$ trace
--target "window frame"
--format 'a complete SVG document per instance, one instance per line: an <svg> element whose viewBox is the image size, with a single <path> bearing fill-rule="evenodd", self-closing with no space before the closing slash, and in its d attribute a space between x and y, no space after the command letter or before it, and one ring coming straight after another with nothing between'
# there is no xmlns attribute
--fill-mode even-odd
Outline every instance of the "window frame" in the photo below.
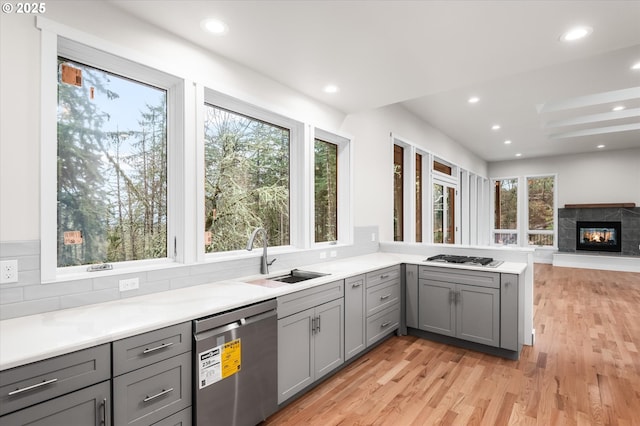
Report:
<svg viewBox="0 0 640 426"><path fill-rule="evenodd" d="M352 192L352 179L351 172L352 168L351 137L342 135L315 127L310 130L309 159L305 171L309 171L308 181L310 182L307 192L311 196L305 205L310 207L307 216L309 225L307 236L310 247L319 247L338 244L349 244L353 243ZM315 178L313 173L315 166L315 139L337 146L337 241L315 242Z"/></svg>
<svg viewBox="0 0 640 426"><path fill-rule="evenodd" d="M491 218L491 227L490 245L495 246L505 246L503 245L514 247L522 245L521 224L521 213L523 208L522 203L522 179L516 176L491 178L490 183L491 190L490 194ZM499 229L495 227L496 213L496 205L495 186L496 182L506 180L515 180L517 185L516 198L516 229ZM516 244L499 244L495 242L495 238L496 234L507 234L516 236Z"/></svg>
<svg viewBox="0 0 640 426"><path fill-rule="evenodd" d="M40 169L41 173L40 220L41 246L40 261L42 282L96 277L95 273L87 271L88 265L57 267L57 84L57 61L60 56L142 83L151 85L167 91L167 257L110 263L113 269L108 273L133 272L139 269L143 270L182 261L184 257L185 233L178 225L185 214L179 207L183 197L178 189L182 187L184 148L183 144L184 130L185 81L162 70L145 65L148 61L133 52L117 48L99 39L38 16L37 26L41 31L41 148Z"/></svg>
<svg viewBox="0 0 640 426"><path fill-rule="evenodd" d="M268 247L271 253L281 253L297 248L305 248L304 240L306 221L299 220L304 210L303 198L304 182L309 179L295 179L291 176L304 176L304 159L307 155L308 145L305 141L305 125L301 122L207 87L203 87L202 103L198 103L199 112L198 133L198 139L199 163L197 167L200 171L197 186L198 197L197 232L196 239L198 260L213 260L226 258L246 253L246 250L234 250L222 252L205 253L204 244L205 221L204 202L205 191L204 186L204 109L207 104L274 125L289 130L289 154L290 158L289 171L289 213L290 221L289 226L290 238L289 245Z"/></svg>
<svg viewBox="0 0 640 426"><path fill-rule="evenodd" d="M557 198L558 194L557 187L557 174L551 174L529 175L524 176L525 188L525 197L526 205L524 211L526 227L524 237L521 245L526 247L547 248L557 249L558 239L558 215ZM535 230L529 229L529 183L529 179L547 178L552 176L553 180L553 230ZM529 235L553 235L553 245L529 245Z"/></svg>

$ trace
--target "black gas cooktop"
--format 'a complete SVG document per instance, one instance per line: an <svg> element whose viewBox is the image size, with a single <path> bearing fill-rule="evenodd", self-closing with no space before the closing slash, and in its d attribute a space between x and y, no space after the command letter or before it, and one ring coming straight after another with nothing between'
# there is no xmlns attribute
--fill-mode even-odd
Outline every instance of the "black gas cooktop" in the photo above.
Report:
<svg viewBox="0 0 640 426"><path fill-rule="evenodd" d="M499 266L503 262L499 261L494 261L494 258L484 257L477 257L469 256L451 255L439 254L425 259L425 261L441 262L448 263L471 265L491 267L495 267Z"/></svg>

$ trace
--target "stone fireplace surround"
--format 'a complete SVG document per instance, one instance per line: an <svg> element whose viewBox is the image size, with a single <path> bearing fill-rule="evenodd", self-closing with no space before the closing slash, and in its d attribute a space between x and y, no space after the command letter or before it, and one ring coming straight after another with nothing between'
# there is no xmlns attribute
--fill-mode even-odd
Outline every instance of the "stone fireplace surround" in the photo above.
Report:
<svg viewBox="0 0 640 426"><path fill-rule="evenodd" d="M640 207L625 207L621 206L609 207L598 207L598 205L594 205L582 207L578 205L567 206L558 209L558 248L559 252L570 253L591 254L605 254L608 256L640 256ZM622 248L620 253L585 251L576 251L576 225L578 221L621 221Z"/></svg>

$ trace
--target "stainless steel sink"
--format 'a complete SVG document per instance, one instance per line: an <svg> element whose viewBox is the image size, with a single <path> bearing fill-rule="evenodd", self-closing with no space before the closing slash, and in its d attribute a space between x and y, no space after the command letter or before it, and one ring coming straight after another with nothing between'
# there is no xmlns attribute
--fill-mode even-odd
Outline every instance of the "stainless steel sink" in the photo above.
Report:
<svg viewBox="0 0 640 426"><path fill-rule="evenodd" d="M287 274L271 278L268 279L275 281L292 284L328 275L330 274L299 270L300 269L294 269Z"/></svg>

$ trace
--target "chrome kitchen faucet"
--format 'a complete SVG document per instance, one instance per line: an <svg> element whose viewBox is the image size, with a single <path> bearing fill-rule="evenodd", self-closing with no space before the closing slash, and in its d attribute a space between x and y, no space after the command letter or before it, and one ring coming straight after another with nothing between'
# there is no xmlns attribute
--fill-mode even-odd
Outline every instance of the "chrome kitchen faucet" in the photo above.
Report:
<svg viewBox="0 0 640 426"><path fill-rule="evenodd" d="M276 259L275 258L270 262L267 261L267 233L265 229L261 227L259 227L254 230L249 238L247 245L247 250L250 251L252 250L254 241L258 233L262 233L263 241L263 254L261 259L261 263L260 274L268 274L268 267L274 263Z"/></svg>

